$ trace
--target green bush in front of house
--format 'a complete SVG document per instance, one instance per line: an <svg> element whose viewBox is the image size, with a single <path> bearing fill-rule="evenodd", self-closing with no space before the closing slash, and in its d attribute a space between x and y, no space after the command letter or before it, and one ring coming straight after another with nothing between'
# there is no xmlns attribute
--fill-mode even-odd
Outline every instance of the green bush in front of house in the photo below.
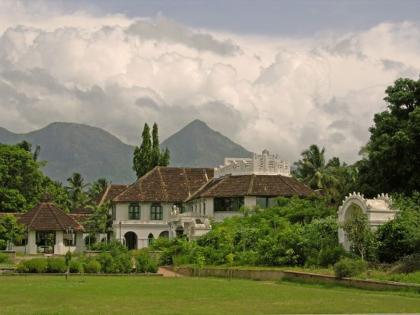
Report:
<svg viewBox="0 0 420 315"><path fill-rule="evenodd" d="M97 260L93 259L90 259L84 266L84 271L87 273L99 273L101 270L101 265Z"/></svg>
<svg viewBox="0 0 420 315"><path fill-rule="evenodd" d="M52 273L63 273L67 271L67 267L63 258L48 258L47 261L47 272Z"/></svg>
<svg viewBox="0 0 420 315"><path fill-rule="evenodd" d="M155 259L152 257L147 248L145 248L134 252L134 257L136 261L136 271L139 273L156 273L158 270L158 265Z"/></svg>
<svg viewBox="0 0 420 315"><path fill-rule="evenodd" d="M48 263L46 259L42 258L33 258L35 259L26 260L19 263L17 267L17 271L23 273L44 273L48 271Z"/></svg>
<svg viewBox="0 0 420 315"><path fill-rule="evenodd" d="M367 264L365 261L358 259L344 258L337 262L334 266L334 268L335 276L339 278L349 277L353 277L358 275L360 274L367 269Z"/></svg>
<svg viewBox="0 0 420 315"><path fill-rule="evenodd" d="M0 253L0 264L7 264L11 262L10 256L4 253Z"/></svg>
<svg viewBox="0 0 420 315"><path fill-rule="evenodd" d="M82 262L79 260L71 260L69 265L69 269L70 273L83 273L84 270Z"/></svg>

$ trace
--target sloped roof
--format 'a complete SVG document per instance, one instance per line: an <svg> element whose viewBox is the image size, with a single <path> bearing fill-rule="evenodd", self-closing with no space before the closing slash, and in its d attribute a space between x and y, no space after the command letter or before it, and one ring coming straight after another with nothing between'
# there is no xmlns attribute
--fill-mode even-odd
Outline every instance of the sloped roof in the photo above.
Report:
<svg viewBox="0 0 420 315"><path fill-rule="evenodd" d="M170 167L156 167L140 178L121 193L112 201L116 202L182 202L206 183L213 178L214 170L209 168L192 168Z"/></svg>
<svg viewBox="0 0 420 315"><path fill-rule="evenodd" d="M187 200L190 200L202 197L229 197L252 196L277 196L298 196L305 197L314 194L314 191L309 188L302 183L293 178L280 175L254 175L228 175L218 178L212 180L202 187Z"/></svg>
<svg viewBox="0 0 420 315"><path fill-rule="evenodd" d="M112 185L108 185L107 187L101 194L98 198L97 203L99 205L101 205L106 202L112 200L126 189L127 189L128 185L110 184Z"/></svg>
<svg viewBox="0 0 420 315"><path fill-rule="evenodd" d="M19 223L26 225L29 229L33 230L42 231L64 231L68 228L71 228L76 231L83 231L83 226L76 222L73 218L57 207L51 202L42 202L26 213L22 215L19 219Z"/></svg>

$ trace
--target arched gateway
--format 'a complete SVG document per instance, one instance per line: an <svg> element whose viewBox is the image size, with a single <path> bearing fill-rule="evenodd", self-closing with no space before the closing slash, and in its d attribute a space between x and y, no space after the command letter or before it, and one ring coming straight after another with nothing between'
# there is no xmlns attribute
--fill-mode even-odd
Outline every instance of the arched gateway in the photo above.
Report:
<svg viewBox="0 0 420 315"><path fill-rule="evenodd" d="M124 237L125 241L125 243L126 247L130 250L135 249L137 249L138 245L137 246L138 238L136 234L136 233L130 231L130 232L125 233Z"/></svg>
<svg viewBox="0 0 420 315"><path fill-rule="evenodd" d="M341 226L357 212L362 212L367 215L368 221L371 228L375 229L379 226L394 218L396 213L398 210L393 208L391 198L386 194L382 194L372 199L365 199L363 195L359 193L353 193L346 197L338 210L338 222ZM350 243L345 232L342 228L339 228L338 234L339 242L346 250L350 250Z"/></svg>

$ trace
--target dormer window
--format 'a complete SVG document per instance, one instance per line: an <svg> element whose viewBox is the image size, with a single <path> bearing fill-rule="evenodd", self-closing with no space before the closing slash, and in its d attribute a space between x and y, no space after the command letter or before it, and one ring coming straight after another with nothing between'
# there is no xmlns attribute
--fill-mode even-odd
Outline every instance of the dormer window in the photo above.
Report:
<svg viewBox="0 0 420 315"><path fill-rule="evenodd" d="M140 218L140 205L137 203L131 203L129 206L128 215L128 219L131 220L139 220Z"/></svg>

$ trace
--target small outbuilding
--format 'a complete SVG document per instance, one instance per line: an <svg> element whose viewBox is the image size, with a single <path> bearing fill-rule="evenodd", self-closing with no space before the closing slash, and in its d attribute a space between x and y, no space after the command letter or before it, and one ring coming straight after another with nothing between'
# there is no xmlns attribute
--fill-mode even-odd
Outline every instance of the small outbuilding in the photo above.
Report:
<svg viewBox="0 0 420 315"><path fill-rule="evenodd" d="M22 252L29 254L45 253L50 254L64 255L67 251L76 252L82 252L84 248L83 234L84 230L83 226L64 211L56 206L49 200L44 198L44 200L32 209L18 218L19 223L23 224L26 228L26 240L21 244L15 244L14 249L18 252Z"/></svg>

